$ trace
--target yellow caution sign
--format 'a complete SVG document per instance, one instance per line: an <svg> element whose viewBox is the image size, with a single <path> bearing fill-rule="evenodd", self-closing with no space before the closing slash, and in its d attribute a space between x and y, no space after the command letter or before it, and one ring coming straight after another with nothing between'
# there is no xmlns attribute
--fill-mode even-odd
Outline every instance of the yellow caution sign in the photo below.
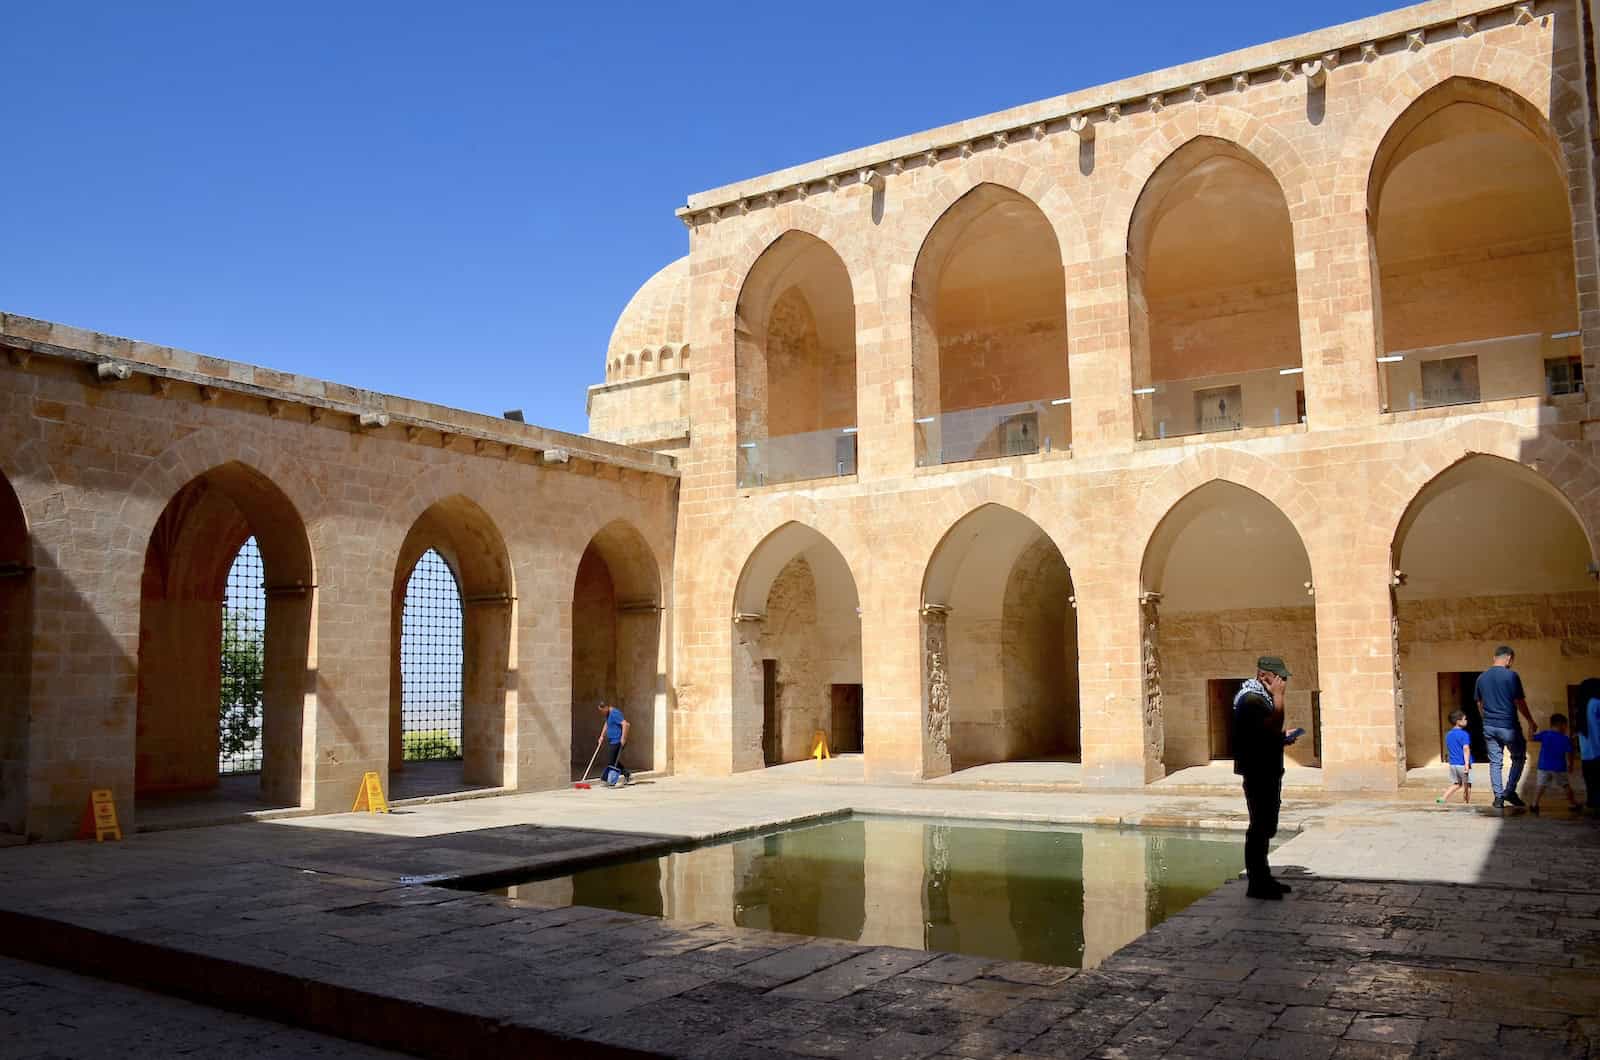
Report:
<svg viewBox="0 0 1600 1060"><path fill-rule="evenodd" d="M96 841L101 842L108 838L121 841L122 835L117 816L113 792L109 789L94 789L90 797L90 808Z"/></svg>
<svg viewBox="0 0 1600 1060"><path fill-rule="evenodd" d="M813 747L810 753L812 757L820 761L825 758L831 758L826 735L823 730L814 730Z"/></svg>
<svg viewBox="0 0 1600 1060"><path fill-rule="evenodd" d="M384 795L378 773L374 771L367 771L364 775L352 812L358 812L364 809L372 813L389 813L389 807Z"/></svg>

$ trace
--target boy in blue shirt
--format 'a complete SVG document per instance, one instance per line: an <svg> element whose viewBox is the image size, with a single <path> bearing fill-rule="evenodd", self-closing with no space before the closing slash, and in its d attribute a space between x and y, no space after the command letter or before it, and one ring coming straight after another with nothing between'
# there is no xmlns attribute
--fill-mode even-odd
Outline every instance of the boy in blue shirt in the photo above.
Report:
<svg viewBox="0 0 1600 1060"><path fill-rule="evenodd" d="M603 741L609 743L610 758L607 768L615 771L615 776L619 776L624 785L631 783L631 771L622 763L621 758L630 726L622 711L602 701L597 708L604 716L604 724L597 741L597 747ZM615 782L608 777L609 784Z"/></svg>
<svg viewBox="0 0 1600 1060"><path fill-rule="evenodd" d="M1453 727L1446 737L1446 753L1452 784L1435 802L1442 804L1459 789L1462 793L1464 804L1470 804L1471 776L1471 743L1467 716L1462 710L1456 710L1449 715Z"/></svg>
<svg viewBox="0 0 1600 1060"><path fill-rule="evenodd" d="M1538 815L1542 796L1548 788L1559 788L1565 791L1571 813L1581 811L1570 782L1571 763L1573 748L1570 738L1566 735L1567 719L1563 714L1558 713L1551 715L1550 726L1536 735L1540 745L1540 753L1537 765L1537 784L1530 812Z"/></svg>

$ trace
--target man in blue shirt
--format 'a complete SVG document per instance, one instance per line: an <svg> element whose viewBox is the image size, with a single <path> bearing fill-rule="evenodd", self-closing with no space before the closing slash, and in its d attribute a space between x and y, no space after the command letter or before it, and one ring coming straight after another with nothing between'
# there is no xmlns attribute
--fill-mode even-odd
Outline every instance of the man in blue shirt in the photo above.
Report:
<svg viewBox="0 0 1600 1060"><path fill-rule="evenodd" d="M1488 757L1494 809L1502 809L1507 802L1516 808L1526 806L1516 790L1526 763L1527 744L1518 719L1519 713L1528 719L1530 734L1537 734L1538 728L1529 709L1520 677L1512 667L1515 655L1512 647L1501 645L1495 649L1493 666L1479 677L1475 689L1475 697L1481 714ZM1511 757L1510 776L1502 783L1502 765L1508 749Z"/></svg>
<svg viewBox="0 0 1600 1060"><path fill-rule="evenodd" d="M1592 814L1600 817L1600 679L1587 678L1580 684L1578 699L1582 706L1575 714L1574 730L1578 737L1579 752L1586 793L1586 805Z"/></svg>
<svg viewBox="0 0 1600 1060"><path fill-rule="evenodd" d="M603 702L598 705L598 709L604 716L604 726L597 740L597 746L603 741L609 743L610 758L607 768L611 773L603 773L609 783L614 785L616 777L620 777L624 785L631 783L631 771L622 763L621 758L630 727L621 710Z"/></svg>

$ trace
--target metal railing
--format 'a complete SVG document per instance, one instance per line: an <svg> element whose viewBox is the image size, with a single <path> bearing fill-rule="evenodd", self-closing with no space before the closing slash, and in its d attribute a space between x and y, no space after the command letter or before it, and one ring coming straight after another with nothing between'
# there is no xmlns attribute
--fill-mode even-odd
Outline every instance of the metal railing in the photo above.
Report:
<svg viewBox="0 0 1600 1060"><path fill-rule="evenodd" d="M917 466L929 466L1071 449L1071 399L1064 397L943 412L915 419Z"/></svg>
<svg viewBox="0 0 1600 1060"><path fill-rule="evenodd" d="M1298 423L1305 419L1305 403L1301 365L1285 366L1156 382L1136 387L1132 390L1138 437L1143 440L1161 439Z"/></svg>
<svg viewBox="0 0 1600 1060"><path fill-rule="evenodd" d="M740 443L738 449L737 484L740 488L798 481L852 475L857 472L857 430L853 426L772 437Z"/></svg>
<svg viewBox="0 0 1600 1060"><path fill-rule="evenodd" d="M1528 333L1394 351L1378 357L1383 411L1387 413L1525 397L1553 397L1583 393L1581 332L1576 330Z"/></svg>

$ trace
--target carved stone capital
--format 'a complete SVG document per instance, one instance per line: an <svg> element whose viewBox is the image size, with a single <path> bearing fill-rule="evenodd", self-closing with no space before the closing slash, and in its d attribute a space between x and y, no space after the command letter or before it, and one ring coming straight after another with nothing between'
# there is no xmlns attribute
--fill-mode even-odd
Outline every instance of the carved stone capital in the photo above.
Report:
<svg viewBox="0 0 1600 1060"><path fill-rule="evenodd" d="M1426 43L1424 30L1416 30L1407 33L1407 42L1406 46L1409 51L1416 52L1422 50Z"/></svg>
<svg viewBox="0 0 1600 1060"><path fill-rule="evenodd" d="M1197 103L1204 102L1207 98L1207 92L1205 84L1195 84L1190 86L1188 92L1190 100Z"/></svg>
<svg viewBox="0 0 1600 1060"><path fill-rule="evenodd" d="M1476 16L1467 16L1457 20L1456 24L1458 31L1462 37L1470 37L1476 32L1477 26L1477 21Z"/></svg>
<svg viewBox="0 0 1600 1060"><path fill-rule="evenodd" d="M1361 58L1363 62L1368 62L1375 61L1379 56L1378 47L1376 42L1365 42L1360 45Z"/></svg>
<svg viewBox="0 0 1600 1060"><path fill-rule="evenodd" d="M1095 136L1095 125L1087 114L1072 115L1069 121L1070 130L1079 136L1081 140L1092 140Z"/></svg>
<svg viewBox="0 0 1600 1060"><path fill-rule="evenodd" d="M1315 88L1323 87L1326 83L1328 71L1320 59L1301 63L1301 71L1311 86Z"/></svg>
<svg viewBox="0 0 1600 1060"><path fill-rule="evenodd" d="M1247 91L1250 85L1250 79L1248 74L1244 73L1237 73L1232 76L1232 85L1235 91L1243 93Z"/></svg>
<svg viewBox="0 0 1600 1060"><path fill-rule="evenodd" d="M1162 93L1157 93L1148 97L1147 103L1152 113L1158 113L1165 108L1164 98Z"/></svg>

